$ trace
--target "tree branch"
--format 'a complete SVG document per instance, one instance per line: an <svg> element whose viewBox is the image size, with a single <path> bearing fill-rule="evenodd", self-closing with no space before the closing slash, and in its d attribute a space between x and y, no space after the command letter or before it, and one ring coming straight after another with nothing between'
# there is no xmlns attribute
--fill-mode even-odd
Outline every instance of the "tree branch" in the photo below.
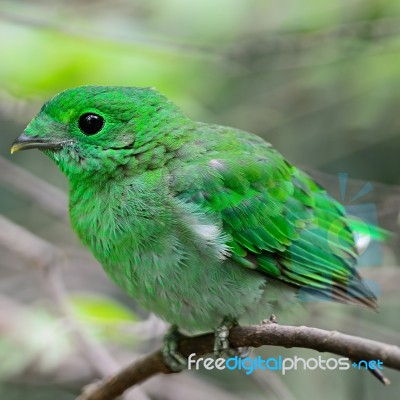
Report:
<svg viewBox="0 0 400 400"><path fill-rule="evenodd" d="M366 360L381 360L385 367L400 370L400 348L395 345L391 345L367 339L340 333L336 331L330 331L304 326L287 326L271 323L258 326L235 326L230 330L229 339L231 346L235 348L242 347L259 347L265 345L307 348L316 350L320 352L329 352L348 358L353 361ZM131 387L142 382L159 373L168 374L172 372L164 362L160 349L131 364L115 375L92 386L76 400L112 400ZM187 357L194 352L198 356L213 352L214 334L205 334L195 337L182 339L179 344L179 351Z"/></svg>

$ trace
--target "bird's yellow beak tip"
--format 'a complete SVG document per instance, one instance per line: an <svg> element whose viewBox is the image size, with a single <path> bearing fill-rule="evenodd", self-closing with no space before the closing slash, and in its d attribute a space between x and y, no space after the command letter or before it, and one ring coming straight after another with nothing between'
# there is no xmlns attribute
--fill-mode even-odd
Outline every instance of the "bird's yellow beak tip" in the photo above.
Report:
<svg viewBox="0 0 400 400"><path fill-rule="evenodd" d="M19 151L20 147L20 145L18 144L13 144L10 150L11 155L12 154L18 151Z"/></svg>

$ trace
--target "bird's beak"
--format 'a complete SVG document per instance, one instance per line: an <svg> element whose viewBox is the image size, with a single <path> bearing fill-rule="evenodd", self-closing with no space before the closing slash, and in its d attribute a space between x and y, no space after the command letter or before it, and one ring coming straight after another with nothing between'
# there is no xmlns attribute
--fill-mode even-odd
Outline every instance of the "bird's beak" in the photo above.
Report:
<svg viewBox="0 0 400 400"><path fill-rule="evenodd" d="M43 138L29 136L24 133L22 133L14 142L10 150L12 154L18 151L36 148L41 149L60 149L65 142L67 141L52 142Z"/></svg>

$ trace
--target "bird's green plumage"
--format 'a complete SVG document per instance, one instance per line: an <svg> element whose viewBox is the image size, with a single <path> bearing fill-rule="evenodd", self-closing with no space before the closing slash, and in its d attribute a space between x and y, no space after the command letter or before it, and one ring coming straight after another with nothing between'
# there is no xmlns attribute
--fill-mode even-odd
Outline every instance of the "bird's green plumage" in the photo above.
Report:
<svg viewBox="0 0 400 400"><path fill-rule="evenodd" d="M376 299L363 283L354 267L357 255L350 221L342 206L309 177L286 161L271 145L255 135L231 128L194 122L157 91L146 88L97 87L86 86L65 91L46 103L25 131L26 136L50 142L62 142L58 149L44 149L70 180L70 214L73 227L113 279L144 306L171 322L187 330L202 330L215 328L225 316L237 319L258 309L268 315L266 299L274 303L281 294L305 289L315 294L338 302L363 304L375 309ZM79 118L86 113L93 113L104 118L104 127L95 135L87 135L80 129Z"/></svg>

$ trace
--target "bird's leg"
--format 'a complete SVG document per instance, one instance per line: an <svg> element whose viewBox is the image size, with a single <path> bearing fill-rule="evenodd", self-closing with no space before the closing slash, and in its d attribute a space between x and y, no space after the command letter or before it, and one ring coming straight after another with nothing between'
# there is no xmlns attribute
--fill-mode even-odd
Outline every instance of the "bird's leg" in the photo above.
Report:
<svg viewBox="0 0 400 400"><path fill-rule="evenodd" d="M164 360L171 370L175 372L179 372L187 368L187 358L182 355L177 349L178 345L178 341L184 336L179 332L177 325L172 325L164 337L163 342L162 355L163 353Z"/></svg>
<svg viewBox="0 0 400 400"><path fill-rule="evenodd" d="M233 351L236 355L237 351L238 350L230 348L228 337L229 337L229 331L233 326L238 325L238 322L234 319L227 317L225 317L222 322L215 330L214 335L215 333L214 349L213 349L215 357L219 357L225 355L231 355Z"/></svg>

